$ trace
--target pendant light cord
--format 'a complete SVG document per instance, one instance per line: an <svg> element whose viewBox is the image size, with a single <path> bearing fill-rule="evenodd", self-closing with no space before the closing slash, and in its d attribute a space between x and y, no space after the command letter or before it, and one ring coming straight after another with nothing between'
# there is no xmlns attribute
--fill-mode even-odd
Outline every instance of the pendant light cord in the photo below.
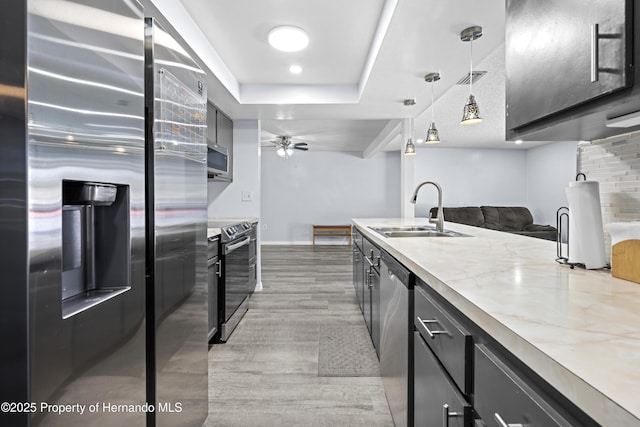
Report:
<svg viewBox="0 0 640 427"><path fill-rule="evenodd" d="M470 82L469 86L470 90L469 92L470 96L472 94L473 74L473 36L470 41Z"/></svg>
<svg viewBox="0 0 640 427"><path fill-rule="evenodd" d="M432 124L434 121L434 91L433 87L434 81L432 81L431 84L431 97L432 105L431 103L432 115Z"/></svg>
<svg viewBox="0 0 640 427"><path fill-rule="evenodd" d="M410 117L409 120L409 138L412 142L413 130L414 122L414 118L412 117Z"/></svg>

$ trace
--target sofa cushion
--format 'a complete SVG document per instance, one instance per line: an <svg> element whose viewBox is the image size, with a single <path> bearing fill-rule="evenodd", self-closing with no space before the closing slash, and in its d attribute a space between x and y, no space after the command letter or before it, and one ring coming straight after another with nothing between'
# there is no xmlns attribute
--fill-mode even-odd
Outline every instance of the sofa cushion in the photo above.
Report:
<svg viewBox="0 0 640 427"><path fill-rule="evenodd" d="M481 209L478 207L443 207L444 221L452 222L479 227L483 227L484 219ZM437 214L437 208L435 207L430 210L431 217L435 217Z"/></svg>
<svg viewBox="0 0 640 427"><path fill-rule="evenodd" d="M484 217L485 227L493 229L507 231L521 231L525 229L525 227L533 223L533 218L528 208L524 207L507 207L481 206L480 208Z"/></svg>
<svg viewBox="0 0 640 427"><path fill-rule="evenodd" d="M546 232L550 231L555 232L557 231L556 227L550 225L530 224L523 228L524 231L533 232Z"/></svg>

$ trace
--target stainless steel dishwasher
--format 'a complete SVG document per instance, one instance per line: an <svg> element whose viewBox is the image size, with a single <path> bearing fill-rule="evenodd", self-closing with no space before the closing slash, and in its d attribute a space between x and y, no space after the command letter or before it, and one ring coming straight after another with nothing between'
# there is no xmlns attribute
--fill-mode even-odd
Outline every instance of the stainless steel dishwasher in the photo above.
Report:
<svg viewBox="0 0 640 427"><path fill-rule="evenodd" d="M412 426L413 413L412 408L412 400L413 379L410 370L413 353L412 325L409 320L413 318L413 282L411 273L395 259L385 251L381 251L380 278L380 316L381 320L380 341L380 370L389 407L396 427Z"/></svg>

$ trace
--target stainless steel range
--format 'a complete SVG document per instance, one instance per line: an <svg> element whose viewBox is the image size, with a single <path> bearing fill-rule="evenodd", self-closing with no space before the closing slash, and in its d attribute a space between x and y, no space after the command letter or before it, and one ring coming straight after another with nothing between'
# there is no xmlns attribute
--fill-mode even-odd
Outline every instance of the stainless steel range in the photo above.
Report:
<svg viewBox="0 0 640 427"><path fill-rule="evenodd" d="M240 222L230 225L222 226L220 243L221 279L218 296L218 312L220 328L219 340L225 343L248 309L249 297L253 292L256 285L256 245L257 223L245 222Z"/></svg>

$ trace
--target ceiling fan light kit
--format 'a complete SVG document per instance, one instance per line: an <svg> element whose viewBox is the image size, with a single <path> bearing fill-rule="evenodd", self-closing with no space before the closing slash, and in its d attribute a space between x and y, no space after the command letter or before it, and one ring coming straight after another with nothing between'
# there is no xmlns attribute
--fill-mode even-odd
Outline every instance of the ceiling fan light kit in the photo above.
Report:
<svg viewBox="0 0 640 427"><path fill-rule="evenodd" d="M463 115L461 123L465 125L472 124L476 124L482 122L479 111L479 107L472 93L473 75L473 41L481 37L482 35L482 26L471 26L461 31L460 38L463 42L470 42L470 67L469 94L463 110Z"/></svg>
<svg viewBox="0 0 640 427"><path fill-rule="evenodd" d="M304 142L296 143L293 142L290 136L279 136L276 140L270 141L276 145L276 154L280 157L286 159L294 154L294 150L308 151L307 143Z"/></svg>

